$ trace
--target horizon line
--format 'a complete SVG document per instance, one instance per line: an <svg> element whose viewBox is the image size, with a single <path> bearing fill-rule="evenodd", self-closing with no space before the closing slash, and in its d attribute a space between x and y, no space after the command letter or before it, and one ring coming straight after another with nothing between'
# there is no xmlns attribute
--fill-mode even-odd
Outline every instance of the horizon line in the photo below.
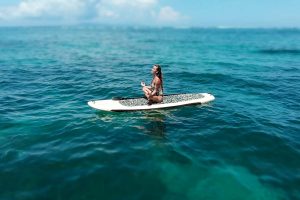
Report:
<svg viewBox="0 0 300 200"><path fill-rule="evenodd" d="M28 24L22 25L18 24L6 25L1 25L0 23L0 28L13 28L40 27L78 27L82 26L82 27L86 26L103 27L108 27L119 28L117 27L124 28L141 28L162 29L212 29L300 29L300 27L294 26L221 26L223 25L217 26L177 26L159 25L155 25L151 26L147 25L119 24L111 24L91 23L77 23L75 24L48 24L44 25L40 24Z"/></svg>

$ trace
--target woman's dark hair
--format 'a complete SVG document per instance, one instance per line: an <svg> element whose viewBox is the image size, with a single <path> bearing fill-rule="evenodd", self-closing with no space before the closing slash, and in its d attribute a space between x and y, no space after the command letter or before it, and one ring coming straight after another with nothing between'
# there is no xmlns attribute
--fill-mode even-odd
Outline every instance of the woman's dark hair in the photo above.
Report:
<svg viewBox="0 0 300 200"><path fill-rule="evenodd" d="M158 64L153 65L156 67L157 67L157 71L156 74L160 80L161 82L161 86L163 91L163 86L162 73L161 66Z"/></svg>

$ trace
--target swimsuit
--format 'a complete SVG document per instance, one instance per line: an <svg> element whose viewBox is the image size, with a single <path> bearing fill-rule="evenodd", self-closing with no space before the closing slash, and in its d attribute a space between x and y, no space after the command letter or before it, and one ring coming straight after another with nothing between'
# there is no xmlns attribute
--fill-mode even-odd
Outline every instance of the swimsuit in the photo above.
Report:
<svg viewBox="0 0 300 200"><path fill-rule="evenodd" d="M156 93L155 96L163 96L163 93L162 84L159 89ZM155 89L155 85L153 81L152 79L150 91L151 89L152 93Z"/></svg>

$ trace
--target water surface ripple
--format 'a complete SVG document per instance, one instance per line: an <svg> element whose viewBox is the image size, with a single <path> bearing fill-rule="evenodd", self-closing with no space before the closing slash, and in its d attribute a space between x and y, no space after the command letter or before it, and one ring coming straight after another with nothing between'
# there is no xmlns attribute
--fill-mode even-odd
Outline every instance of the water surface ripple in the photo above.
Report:
<svg viewBox="0 0 300 200"><path fill-rule="evenodd" d="M295 29L178 29L164 28L158 29L146 28L74 26L70 27L30 27L0 28L0 180L0 199L139 199L181 199L300 199L300 106L300 31ZM143 80L149 83L151 66L155 63L161 64L163 69L165 94L209 92L215 95L216 101L207 105L183 107L174 109L129 113L112 113L95 111L88 107L86 101L94 99L108 99L116 96L133 97L141 95L139 83Z"/></svg>

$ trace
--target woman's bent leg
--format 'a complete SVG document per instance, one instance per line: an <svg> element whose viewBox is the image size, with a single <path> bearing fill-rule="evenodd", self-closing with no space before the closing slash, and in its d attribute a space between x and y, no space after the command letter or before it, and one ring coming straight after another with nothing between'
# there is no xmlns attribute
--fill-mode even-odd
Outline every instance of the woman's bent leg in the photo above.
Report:
<svg viewBox="0 0 300 200"><path fill-rule="evenodd" d="M163 101L163 97L161 96L152 96L148 99L150 100L157 103L161 103Z"/></svg>

